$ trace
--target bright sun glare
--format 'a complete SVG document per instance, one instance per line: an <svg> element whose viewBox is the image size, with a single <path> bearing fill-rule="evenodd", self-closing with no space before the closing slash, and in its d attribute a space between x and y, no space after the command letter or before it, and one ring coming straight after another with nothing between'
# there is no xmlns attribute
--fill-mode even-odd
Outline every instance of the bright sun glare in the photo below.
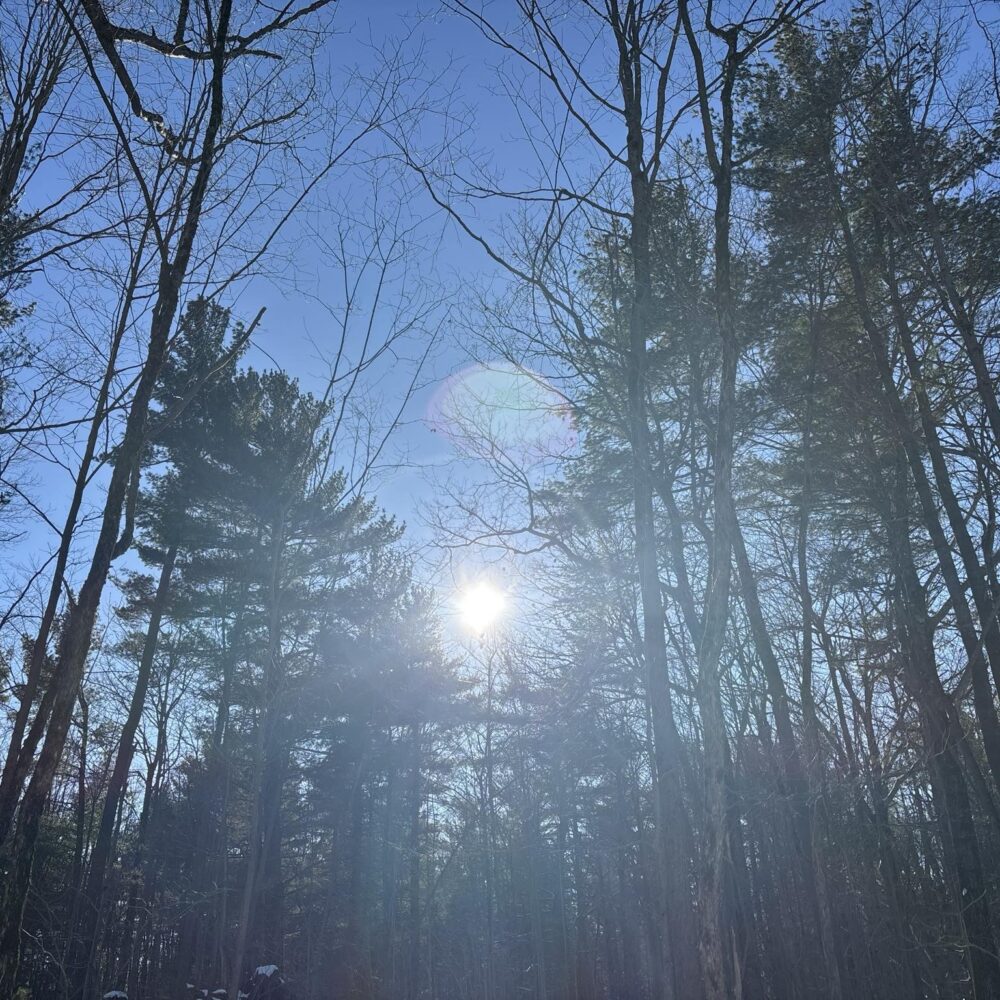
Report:
<svg viewBox="0 0 1000 1000"><path fill-rule="evenodd" d="M506 601L505 594L492 584L486 581L479 581L466 587L459 595L458 606L463 623L469 629L477 633L482 633L495 624L503 612Z"/></svg>

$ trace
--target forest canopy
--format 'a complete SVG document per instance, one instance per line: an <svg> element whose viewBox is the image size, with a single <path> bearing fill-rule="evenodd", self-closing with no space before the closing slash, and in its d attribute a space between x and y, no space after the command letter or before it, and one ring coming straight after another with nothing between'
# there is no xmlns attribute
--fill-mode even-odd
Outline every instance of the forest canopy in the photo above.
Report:
<svg viewBox="0 0 1000 1000"><path fill-rule="evenodd" d="M1000 1000L1000 18L984 4L907 0L388 0L371 10L353 0L8 0L0 28L0 1000Z"/></svg>

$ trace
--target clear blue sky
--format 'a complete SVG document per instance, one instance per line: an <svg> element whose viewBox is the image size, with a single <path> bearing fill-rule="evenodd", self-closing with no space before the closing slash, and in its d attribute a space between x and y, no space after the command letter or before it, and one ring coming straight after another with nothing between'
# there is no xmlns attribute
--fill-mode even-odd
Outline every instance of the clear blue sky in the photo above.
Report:
<svg viewBox="0 0 1000 1000"><path fill-rule="evenodd" d="M376 72L384 52L400 41L407 53L420 53L418 70L429 80L436 80L441 92L456 87L456 107L462 102L477 105L477 124L489 141L494 169L516 175L521 168L521 151L513 138L521 128L506 97L496 94L493 68L499 54L470 23L442 11L437 0L339 0L334 22L341 33L328 44L330 59L359 65L364 73ZM236 306L241 315L252 315L261 304L267 307L266 320L246 361L260 368L277 364L301 379L304 387L321 392L327 370L319 355L328 352L339 336L334 313L342 307L341 270L309 235L318 218L309 210L290 227L299 295L284 282L255 281L242 291ZM454 450L424 423L437 383L469 363L469 346L451 323L437 329L438 343L421 376L423 387L413 398L385 453L386 464L411 461L415 468L400 467L378 479L377 493L382 503L393 513L407 520L415 534L422 530L413 516L414 500L430 500L427 467L453 460ZM456 294L500 277L485 253L443 218L411 178L412 201L401 206L405 217L425 220L413 237L431 253L387 297L379 319L387 329L398 298ZM372 399L382 398L386 418L410 382L413 365L408 363L420 346L420 336L411 339L406 359L373 372ZM372 198L367 175L339 173L319 194L318 202L344 201L347 214L364 213L363 200ZM386 210L395 211L392 177L379 194ZM323 209L318 225L332 225L337 212ZM351 338L356 343L363 331L359 321Z"/></svg>

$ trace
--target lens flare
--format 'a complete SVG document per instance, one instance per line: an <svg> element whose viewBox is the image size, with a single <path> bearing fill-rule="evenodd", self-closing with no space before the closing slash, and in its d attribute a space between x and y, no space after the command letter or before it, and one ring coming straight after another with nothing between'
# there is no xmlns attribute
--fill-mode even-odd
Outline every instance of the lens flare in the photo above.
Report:
<svg viewBox="0 0 1000 1000"><path fill-rule="evenodd" d="M478 364L464 370L445 381L431 401L428 419L431 429L446 437L460 450L480 455L499 449L507 456L521 460L535 461L564 453L575 444L577 436L570 409L565 398L539 374L508 362L497 362L488 365Z"/></svg>

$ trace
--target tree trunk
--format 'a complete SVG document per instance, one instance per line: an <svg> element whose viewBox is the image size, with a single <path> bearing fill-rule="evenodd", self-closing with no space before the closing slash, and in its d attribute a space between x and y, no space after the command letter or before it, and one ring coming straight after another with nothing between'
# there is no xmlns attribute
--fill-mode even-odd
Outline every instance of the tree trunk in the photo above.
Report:
<svg viewBox="0 0 1000 1000"><path fill-rule="evenodd" d="M658 547L653 502L654 493L646 402L647 341L651 334L649 321L652 293L652 276L650 260L650 226L652 211L652 192L644 161L641 86L636 86L640 54L627 55L629 40L622 48L620 75L627 125L627 157L631 179L632 202L629 239L632 264L633 297L629 322L629 345L627 379L628 422L633 471L632 496L647 692L652 720L655 769L653 796L660 869L663 884L657 924L665 929L671 969L673 998L694 1000L702 994L696 961L695 932L689 873L693 855L693 840L683 795L684 747L674 721L664 623L664 611L658 567Z"/></svg>
<svg viewBox="0 0 1000 1000"><path fill-rule="evenodd" d="M418 723L412 727L410 787L409 874L408 900L409 912L409 944L407 990L407 1000L417 1000L421 987L421 928L422 918L421 895L421 857L420 853L422 790L421 756L422 752L421 728Z"/></svg>
<svg viewBox="0 0 1000 1000"><path fill-rule="evenodd" d="M957 750L964 734L948 709L947 698L939 679L924 591L917 574L910 545L905 459L900 455L893 506L885 525L895 570L898 607L897 619L904 660L901 674L917 705L928 758L928 767L948 865L954 875L956 911L964 930L963 950L977 1000L997 1000L1000 996L1000 968L987 900L987 892L971 806Z"/></svg>
<svg viewBox="0 0 1000 1000"><path fill-rule="evenodd" d="M935 501L923 463L921 448L912 428L896 387L885 336L875 321L869 303L864 276L852 229L840 187L831 161L827 165L832 194L839 218L859 316L867 335L879 377L881 389L881 402L887 410L893 428L907 461L920 505L923 522L934 548L951 600L962 642L971 663L979 657L979 644L964 590L940 522ZM1000 818L994 797L988 788L981 788L980 793L987 811L994 823L1000 826ZM972 772L978 773L978 765L969 757ZM980 774L978 784L983 780Z"/></svg>
<svg viewBox="0 0 1000 1000"><path fill-rule="evenodd" d="M92 984L95 961L100 949L103 927L103 906L106 877L114 845L116 821L127 786L135 749L135 738L144 710L164 612L169 598L171 576L177 553L177 545L171 545L166 551L152 605L135 684L127 716L120 735L115 761L109 780L97 836L92 850L79 932L81 946L80 961L73 963L75 983L74 996L80 1000L86 997Z"/></svg>
<svg viewBox="0 0 1000 1000"><path fill-rule="evenodd" d="M13 993L17 985L21 927L40 823L63 750L73 705L90 648L98 607L117 547L119 527L130 483L137 476L154 386L166 356L170 331L176 314L182 283L187 273L216 151L216 138L223 120L223 78L226 64L225 49L233 0L221 0L213 53L208 118L173 260L162 260L146 355L129 410L123 438L117 450L103 508L101 525L88 572L76 603L69 610L59 644L55 672L51 682L52 704L45 739L19 808L17 824L2 846L7 876L0 894L0 996Z"/></svg>
<svg viewBox="0 0 1000 1000"><path fill-rule="evenodd" d="M887 256L887 276L896 328L907 364L924 437L940 499L954 537L979 621L980 630L978 639L957 575L949 588L968 660L968 669L971 677L974 706L982 733L984 747L996 788L1000 789L1000 727L987 668L987 659L992 670L994 682L1000 690L1000 638L991 591L951 480L926 389L910 326L905 313L895 272L894 251L890 243ZM961 595L957 604L951 590Z"/></svg>
<svg viewBox="0 0 1000 1000"><path fill-rule="evenodd" d="M268 644L264 666L262 700L256 738L250 792L252 801L245 874L228 989L231 996L238 995L244 971L248 943L260 944L256 936L257 929L263 927L268 941L280 941L280 927L265 926L255 907L260 901L263 876L280 879L280 799L284 776L283 749L280 744L280 698L283 681L283 656L281 632L282 558L285 541L285 512L280 512L271 525L268 596ZM274 960L272 956L264 956L264 965ZM276 913L272 910L268 916L273 920ZM276 911L280 920L280 901Z"/></svg>
<svg viewBox="0 0 1000 1000"><path fill-rule="evenodd" d="M721 694L722 655L728 621L736 515L732 491L732 469L734 454L737 368L740 352L732 274L732 257L730 244L734 122L733 95L740 62L739 27L733 26L718 32L726 46L719 82L719 120L716 124L709 102L709 86L686 0L682 0L679 10L695 67L698 105L715 196L713 218L714 298L721 352L721 363L712 458L713 522L701 643L698 650L698 697L704 743L705 821L705 863L700 902L702 932L700 946L705 993L708 1000L724 1000L740 990L739 982L730 982L727 940L729 936L724 891L730 851L727 811L727 734Z"/></svg>
<svg viewBox="0 0 1000 1000"><path fill-rule="evenodd" d="M810 317L810 364L806 388L806 404L801 439L802 478L796 543L796 559L802 627L802 653L801 696L804 738L810 776L812 809L808 825L809 845L820 942L821 946L826 993L830 1000L840 1000L843 994L823 855L819 839L821 830L826 827L826 793L820 737L820 727L813 693L814 615L809 576L808 545L812 498L812 450L814 388L818 347L815 317Z"/></svg>
<svg viewBox="0 0 1000 1000"><path fill-rule="evenodd" d="M149 230L143 232L133 259L128 283L88 431L88 435L75 477L73 491L61 534L48 594L37 633L32 646L24 688L20 695L0 781L0 846L8 835L16 806L46 726L54 692L51 686L37 712L25 742L25 735L32 706L36 699L50 639L65 581L65 575L78 518L102 428L107 417L106 411L122 339L126 331L138 277L137 272Z"/></svg>

